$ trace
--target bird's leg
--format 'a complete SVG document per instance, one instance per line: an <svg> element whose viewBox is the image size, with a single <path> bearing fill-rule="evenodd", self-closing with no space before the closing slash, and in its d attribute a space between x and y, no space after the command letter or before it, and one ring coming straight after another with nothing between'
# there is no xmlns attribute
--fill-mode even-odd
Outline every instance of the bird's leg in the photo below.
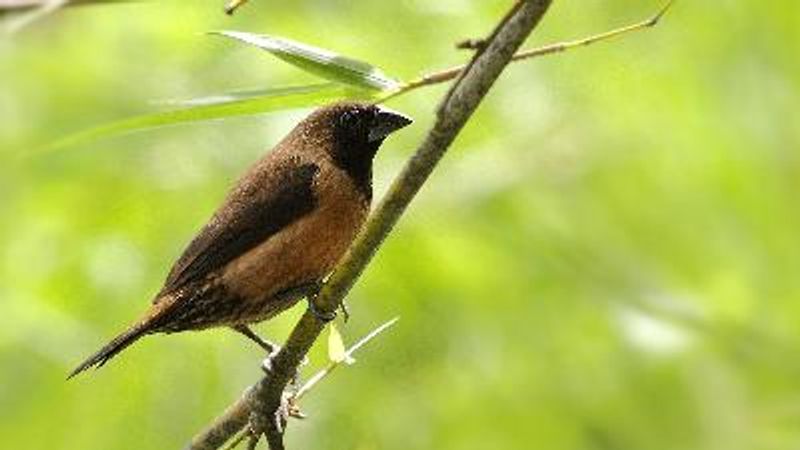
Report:
<svg viewBox="0 0 800 450"><path fill-rule="evenodd" d="M278 345L262 338L246 325L241 324L233 327L233 329L246 337L258 345L268 353L272 353L279 349Z"/></svg>
<svg viewBox="0 0 800 450"><path fill-rule="evenodd" d="M261 365L262 369L266 374L270 374L272 371L272 361L274 357L280 349L278 345L262 338L259 336L246 325L241 324L233 327L233 329L256 343L267 352L267 357L263 360Z"/></svg>
<svg viewBox="0 0 800 450"><path fill-rule="evenodd" d="M316 307L315 302L317 295L315 294L307 297L309 311L321 322L326 323L331 321L336 318L336 312L325 312L321 311Z"/></svg>
<svg viewBox="0 0 800 450"><path fill-rule="evenodd" d="M318 309L315 304L315 300L323 285L322 281L314 281L291 288L277 294L276 297L280 299L295 299L303 296L307 299L309 309L316 318L322 322L326 323L334 320L336 316L336 312L323 312ZM345 322L349 319L349 311L344 301L342 301L337 309L342 312Z"/></svg>
<svg viewBox="0 0 800 450"><path fill-rule="evenodd" d="M309 309L316 318L322 322L325 323L329 322L335 319L337 315L337 311L331 312L323 312L318 309L315 304L316 294L307 296L309 307ZM346 323L350 317L349 309L345 301L343 299L338 306L337 310L341 312Z"/></svg>
<svg viewBox="0 0 800 450"><path fill-rule="evenodd" d="M336 312L324 312L319 310L316 306L315 301L323 285L321 281L308 285L306 295L309 311L319 320L324 323L330 322L336 318ZM338 308L342 310L346 321L349 317L349 312L343 301Z"/></svg>

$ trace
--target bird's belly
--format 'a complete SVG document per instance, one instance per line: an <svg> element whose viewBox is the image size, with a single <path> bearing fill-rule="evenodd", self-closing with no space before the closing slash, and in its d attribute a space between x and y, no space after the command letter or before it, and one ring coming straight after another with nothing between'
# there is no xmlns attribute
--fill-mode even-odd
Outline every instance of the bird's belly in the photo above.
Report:
<svg viewBox="0 0 800 450"><path fill-rule="evenodd" d="M335 202L333 205L320 205L312 212L286 227L261 244L228 264L224 270L222 277L225 286L253 311L253 321L262 320L283 310L298 299L279 298L278 294L305 284L320 281L328 274L349 246L366 218L367 207L359 202Z"/></svg>

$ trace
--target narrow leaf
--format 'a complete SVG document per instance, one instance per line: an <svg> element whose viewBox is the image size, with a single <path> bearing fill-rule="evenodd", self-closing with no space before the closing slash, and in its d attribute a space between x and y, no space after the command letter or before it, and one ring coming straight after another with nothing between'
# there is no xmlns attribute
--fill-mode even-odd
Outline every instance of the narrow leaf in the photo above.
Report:
<svg viewBox="0 0 800 450"><path fill-rule="evenodd" d="M170 125L246 115L253 115L272 111L320 105L341 99L367 99L370 95L364 91L359 91L334 83L325 83L312 85L261 90L235 92L221 95L190 100L178 103L183 107L178 109L158 112L129 118L103 125L68 136L46 146L43 150L52 150L84 143L109 136Z"/></svg>
<svg viewBox="0 0 800 450"><path fill-rule="evenodd" d="M362 61L342 56L327 50L315 47L283 38L235 31L214 31L209 33L227 37L258 47L267 51L279 58L303 70L326 79L358 87L381 91L392 90L400 86L398 81L387 76L378 68Z"/></svg>

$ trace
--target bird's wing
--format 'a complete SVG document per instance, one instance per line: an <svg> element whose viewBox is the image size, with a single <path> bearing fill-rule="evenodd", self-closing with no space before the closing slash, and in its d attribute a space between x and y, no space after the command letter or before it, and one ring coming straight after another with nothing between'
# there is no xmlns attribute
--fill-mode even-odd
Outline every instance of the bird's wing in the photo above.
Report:
<svg viewBox="0 0 800 450"><path fill-rule="evenodd" d="M156 301L163 295L181 288L190 282L203 278L256 246L314 209L316 203L312 187L313 179L319 169L314 163L303 163L291 158L288 163L278 167L263 167L254 169L270 172L247 177L230 193L224 204L191 242L171 270L163 288Z"/></svg>

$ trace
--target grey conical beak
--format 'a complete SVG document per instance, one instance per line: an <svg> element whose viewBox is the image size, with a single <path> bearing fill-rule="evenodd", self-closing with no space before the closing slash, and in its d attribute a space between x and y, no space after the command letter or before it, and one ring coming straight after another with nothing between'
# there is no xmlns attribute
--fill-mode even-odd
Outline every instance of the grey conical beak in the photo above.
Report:
<svg viewBox="0 0 800 450"><path fill-rule="evenodd" d="M385 138L390 134L412 123L412 119L404 115L386 108L381 107L369 132L368 139L371 142L379 141Z"/></svg>

